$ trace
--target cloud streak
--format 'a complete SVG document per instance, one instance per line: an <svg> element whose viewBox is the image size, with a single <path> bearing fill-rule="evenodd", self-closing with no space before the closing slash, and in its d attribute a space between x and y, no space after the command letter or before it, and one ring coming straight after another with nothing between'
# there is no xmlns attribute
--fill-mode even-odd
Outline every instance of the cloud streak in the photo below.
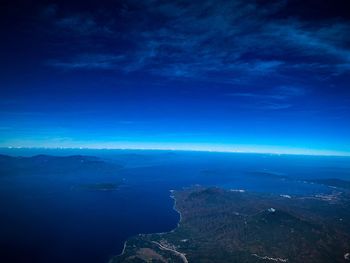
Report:
<svg viewBox="0 0 350 263"><path fill-rule="evenodd" d="M280 86L269 89L262 93L262 92L258 93L254 92L237 92L225 94L228 96L237 97L247 98L260 99L284 100L289 99L305 95L307 92L305 87L289 86Z"/></svg>
<svg viewBox="0 0 350 263"><path fill-rule="evenodd" d="M49 65L69 69L87 69L94 68L109 69L113 68L126 73L141 72L171 78L186 78L198 80L206 80L210 79L223 82L254 78L261 78L269 74L278 77L290 78L291 71L296 75L307 71L310 75L316 73L335 76L346 73L350 68L350 51L346 44L350 41L348 24L341 20L326 20L322 23L303 19L292 14L285 18L277 15L284 10L289 1L260 5L253 1L200 1L192 1L188 3L181 1L162 2L154 0L149 0L144 2L124 1L122 7L115 13L105 9L102 18L91 14L80 13L59 17L51 10L54 28L69 34L79 34L87 38L81 45L83 50L88 46L95 45L94 56L86 58L84 54L74 54L72 61L61 61L57 58ZM112 62L101 59L105 54L99 52L103 48L109 50ZM96 39L96 35L100 35L102 39Z"/></svg>
<svg viewBox="0 0 350 263"><path fill-rule="evenodd" d="M293 102L308 93L305 87L289 86L280 86L278 87L270 88L262 92L235 92L226 94L226 96L231 97L237 99L239 98L243 104L245 108L249 108L255 110L279 110L288 109L293 107Z"/></svg>
<svg viewBox="0 0 350 263"><path fill-rule="evenodd" d="M107 70L114 69L118 67L118 63L124 59L123 55L101 54L82 54L65 61L59 60L54 60L48 61L49 65L54 67L61 68L68 70L74 70L83 69L90 70L94 69Z"/></svg>

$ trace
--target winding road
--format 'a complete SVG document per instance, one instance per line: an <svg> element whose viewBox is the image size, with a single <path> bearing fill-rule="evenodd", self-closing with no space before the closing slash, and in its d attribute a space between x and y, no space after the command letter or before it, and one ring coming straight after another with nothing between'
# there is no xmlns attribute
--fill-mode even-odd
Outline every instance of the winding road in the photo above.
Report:
<svg viewBox="0 0 350 263"><path fill-rule="evenodd" d="M155 241L152 241L152 242L160 247L160 249L167 250L172 252L178 256L182 258L180 259L182 259L184 263L188 263L188 261L185 255L185 254L179 252L173 249L171 249L167 247L166 247L159 243Z"/></svg>

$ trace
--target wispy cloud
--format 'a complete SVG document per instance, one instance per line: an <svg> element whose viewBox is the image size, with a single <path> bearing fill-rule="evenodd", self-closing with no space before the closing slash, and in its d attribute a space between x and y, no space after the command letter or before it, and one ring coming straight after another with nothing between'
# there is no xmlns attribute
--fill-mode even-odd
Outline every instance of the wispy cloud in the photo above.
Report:
<svg viewBox="0 0 350 263"><path fill-rule="evenodd" d="M267 102L263 102L255 106L256 109L271 110L280 110L287 109L293 106L291 105L293 104L285 103L277 103Z"/></svg>
<svg viewBox="0 0 350 263"><path fill-rule="evenodd" d="M293 107L293 104L287 101L273 100L269 100L265 98L263 100L259 100L260 98L258 100L244 101L240 101L240 103L235 105L237 106L237 107L245 110L262 111L277 111L287 109Z"/></svg>
<svg viewBox="0 0 350 263"><path fill-rule="evenodd" d="M339 20L332 23L318 23L295 16L282 17L277 14L283 11L288 1L261 5L255 2L238 0L234 1L193 1L186 3L182 1L161 2L152 0L139 2L131 1L124 1L122 7L115 13L109 10L104 10L105 15L98 17L94 14L78 13L67 16L57 16L57 7L48 8L46 12L52 16L54 26L63 33L78 34L88 37L80 45L96 46L95 54L99 54L102 47L111 51L109 55L113 61L116 57L119 63L104 62L101 58L104 54L84 58L85 54L75 54L77 62L69 62L56 59L54 63L48 63L57 67L89 69L89 68L114 69L129 73L140 71L165 77L204 80L212 79L224 82L240 79L245 76L251 76L259 78L269 75L289 77L291 71L298 73L308 72L329 75L343 74L350 69L350 50L343 44L349 41L349 25ZM98 34L102 35L103 39L95 39Z"/></svg>
<svg viewBox="0 0 350 263"><path fill-rule="evenodd" d="M278 100L287 98L283 95L279 95L265 94L247 93L243 93L237 92L235 93L231 93L227 94L228 96L237 97L249 98L256 99L273 99Z"/></svg>
<svg viewBox="0 0 350 263"><path fill-rule="evenodd" d="M84 54L77 56L65 61L55 60L48 61L48 64L55 67L72 70L77 69L113 69L118 67L118 63L123 60L124 57L122 55L116 56L118 55L104 54Z"/></svg>
<svg viewBox="0 0 350 263"><path fill-rule="evenodd" d="M99 21L98 16L94 14L86 12L82 12L62 14L58 4L51 4L41 9L40 17L47 23L53 27L53 33L60 35L64 34L68 34L81 37L98 36L107 36L113 33L111 27L114 22L110 19L103 19L102 18L103 22Z"/></svg>
<svg viewBox="0 0 350 263"><path fill-rule="evenodd" d="M302 96L306 94L306 90L304 87L290 86L280 86L270 89L269 89L263 93L243 92L237 92L225 94L228 96L239 97L247 98L260 99L283 100L284 100L296 97Z"/></svg>
<svg viewBox="0 0 350 263"><path fill-rule="evenodd" d="M60 18L55 21L55 26L56 26L64 30L67 30L75 34L85 35L104 34L108 34L112 33L111 29L106 25L105 24L101 25L96 22L94 18L94 17L88 15L76 14L77 15L73 15Z"/></svg>
<svg viewBox="0 0 350 263"><path fill-rule="evenodd" d="M305 87L297 86L280 86L276 88L275 87L274 92L277 94L282 97L287 98L301 96L306 94L307 92L306 88Z"/></svg>
<svg viewBox="0 0 350 263"><path fill-rule="evenodd" d="M298 99L298 98L307 94L306 88L302 87L292 86L279 86L277 87L271 88L260 93L256 92L235 92L226 94L226 96L236 98L240 98L245 108L267 110L278 110L287 109L293 106L294 100Z"/></svg>

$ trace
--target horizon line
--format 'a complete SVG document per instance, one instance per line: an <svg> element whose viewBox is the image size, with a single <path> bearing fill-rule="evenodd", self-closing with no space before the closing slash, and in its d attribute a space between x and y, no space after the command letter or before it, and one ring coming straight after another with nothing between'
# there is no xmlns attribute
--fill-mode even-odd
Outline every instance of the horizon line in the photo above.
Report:
<svg viewBox="0 0 350 263"><path fill-rule="evenodd" d="M337 157L350 157L350 153L346 152L326 151L324 152L321 151L316 153L306 152L297 152L289 151L291 152L285 151L281 152L267 151L262 150L262 151L235 150L203 149L193 149L187 148L185 149L181 148L175 149L177 148L160 148L134 147L136 148L130 147L120 147L116 148L102 147L51 147L35 146L31 147L25 146L24 147L20 146L0 146L0 149L34 149L57 150L113 150L128 151L126 150L135 151L170 151L193 152L198 152L221 153L254 154L277 155L289 155L312 156Z"/></svg>

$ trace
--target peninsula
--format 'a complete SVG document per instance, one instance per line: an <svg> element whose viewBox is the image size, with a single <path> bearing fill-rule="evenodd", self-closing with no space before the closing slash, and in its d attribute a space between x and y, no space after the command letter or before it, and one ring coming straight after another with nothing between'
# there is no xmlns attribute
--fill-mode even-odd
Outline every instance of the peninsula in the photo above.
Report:
<svg viewBox="0 0 350 263"><path fill-rule="evenodd" d="M348 192L336 194L337 199L330 202L321 198L313 198L295 197L287 198L275 195L225 190L218 188L207 188L197 187L171 192L175 201L175 209L181 213L181 218L177 228L167 233L149 234L143 234L130 238L126 243L122 254L111 259L109 263L130 262L265 262L345 262L350 249L350 200Z"/></svg>

